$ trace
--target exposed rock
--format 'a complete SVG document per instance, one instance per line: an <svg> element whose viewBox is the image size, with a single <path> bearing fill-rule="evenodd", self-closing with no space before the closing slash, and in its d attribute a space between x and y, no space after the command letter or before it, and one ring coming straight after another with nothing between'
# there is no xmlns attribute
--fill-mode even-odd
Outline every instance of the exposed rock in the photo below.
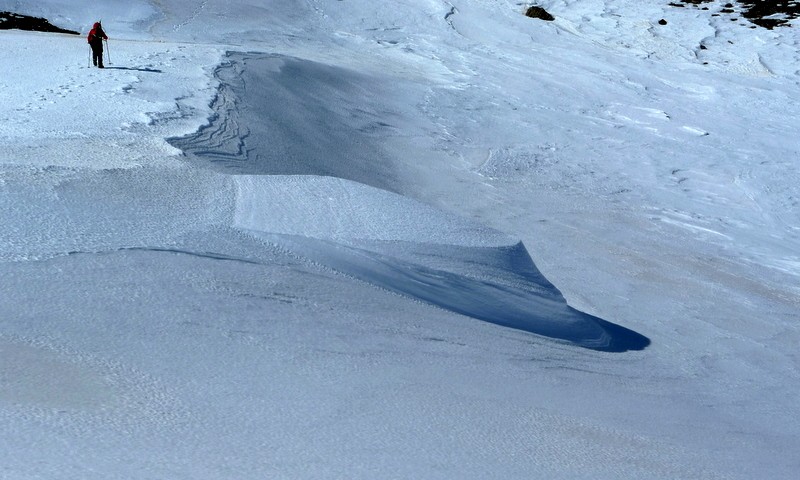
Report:
<svg viewBox="0 0 800 480"><path fill-rule="evenodd" d="M525 14L528 17L541 19L547 21L552 21L556 19L543 8L538 6L530 6L527 10Z"/></svg>
<svg viewBox="0 0 800 480"><path fill-rule="evenodd" d="M0 29L6 30L11 29L15 29L33 31L63 33L79 35L79 32L60 28L53 25L47 20L43 18L29 16L18 14L11 12L4 11L0 13Z"/></svg>
<svg viewBox="0 0 800 480"><path fill-rule="evenodd" d="M754 24L769 29L777 27L792 27L791 20L800 18L800 0L740 0L736 2L725 2L717 13L712 13L711 16L738 15L730 20L735 21L740 20L739 14ZM709 10L706 6L700 7L700 5L712 2L712 0L680 0L681 4L676 0L672 0L669 5L675 7L682 7L686 4L692 5L703 10Z"/></svg>

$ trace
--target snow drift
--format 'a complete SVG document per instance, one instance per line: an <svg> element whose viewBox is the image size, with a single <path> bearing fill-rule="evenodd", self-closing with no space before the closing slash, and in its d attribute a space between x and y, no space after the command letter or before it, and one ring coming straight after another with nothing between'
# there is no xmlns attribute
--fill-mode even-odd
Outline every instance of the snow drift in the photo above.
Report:
<svg viewBox="0 0 800 480"><path fill-rule="evenodd" d="M496 231L376 187L392 188L391 164L369 126L389 127L375 119L403 116L380 102L378 79L310 61L273 55L235 54L216 73L221 82L210 123L196 133L170 142L188 153L194 161L227 173L247 173L237 177L238 191L234 224L274 243L355 278L470 317L599 350L619 352L644 349L650 343L646 337L569 307L560 292L539 272L521 242Z"/></svg>

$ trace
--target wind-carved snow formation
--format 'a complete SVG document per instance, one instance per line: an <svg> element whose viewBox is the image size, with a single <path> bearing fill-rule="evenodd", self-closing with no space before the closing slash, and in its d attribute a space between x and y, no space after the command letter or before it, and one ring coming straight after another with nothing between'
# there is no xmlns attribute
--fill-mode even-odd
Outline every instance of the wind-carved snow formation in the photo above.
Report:
<svg viewBox="0 0 800 480"><path fill-rule="evenodd" d="M383 189L391 176L389 164L381 161L378 144L363 125L379 115L366 99L371 86L355 73L296 58L255 54L234 54L216 71L221 84L210 123L195 134L169 140L194 159L223 172L236 173L237 199L233 225L260 238L340 272L385 289L474 318L598 350L618 352L644 349L650 342L645 336L569 307L561 293L538 270L521 242L497 231Z"/></svg>

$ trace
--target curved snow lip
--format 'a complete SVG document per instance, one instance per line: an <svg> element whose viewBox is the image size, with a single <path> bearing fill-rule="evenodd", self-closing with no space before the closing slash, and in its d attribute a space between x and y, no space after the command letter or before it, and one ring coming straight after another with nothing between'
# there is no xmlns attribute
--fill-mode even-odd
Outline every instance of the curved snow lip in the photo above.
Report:
<svg viewBox="0 0 800 480"><path fill-rule="evenodd" d="M514 284L498 279L487 279L432 267L375 251L308 237L261 234L261 237L340 272L377 286L444 309L490 323L523 331L594 350L617 353L646 348L651 343L648 338L634 331L579 311L569 306L561 293L539 274L521 242L509 247L483 248L417 244L418 253L434 256L441 255L438 260L451 262L450 267L466 262L475 262L477 257L506 257L520 269L508 271L506 275L520 277ZM536 273L527 276L525 270ZM398 245L388 245L390 250Z"/></svg>
<svg viewBox="0 0 800 480"><path fill-rule="evenodd" d="M559 290L539 272L522 242L500 232L396 194L343 179L312 176L236 176L237 194L233 226L280 247L346 275L385 289L462 315L595 350L614 352L645 349L651 340L635 332L570 307Z"/></svg>

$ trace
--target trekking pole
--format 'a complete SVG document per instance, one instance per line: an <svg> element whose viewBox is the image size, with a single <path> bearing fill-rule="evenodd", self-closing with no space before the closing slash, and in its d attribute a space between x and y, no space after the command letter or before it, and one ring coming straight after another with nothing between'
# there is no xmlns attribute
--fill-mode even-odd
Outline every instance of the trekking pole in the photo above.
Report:
<svg viewBox="0 0 800 480"><path fill-rule="evenodd" d="M87 68L91 68L92 55L92 51L93 50L89 49L88 56Z"/></svg>
<svg viewBox="0 0 800 480"><path fill-rule="evenodd" d="M108 63L111 64L112 64L112 62L110 56L110 50L108 46L108 42L107 39L105 39L107 55L108 57Z"/></svg>

